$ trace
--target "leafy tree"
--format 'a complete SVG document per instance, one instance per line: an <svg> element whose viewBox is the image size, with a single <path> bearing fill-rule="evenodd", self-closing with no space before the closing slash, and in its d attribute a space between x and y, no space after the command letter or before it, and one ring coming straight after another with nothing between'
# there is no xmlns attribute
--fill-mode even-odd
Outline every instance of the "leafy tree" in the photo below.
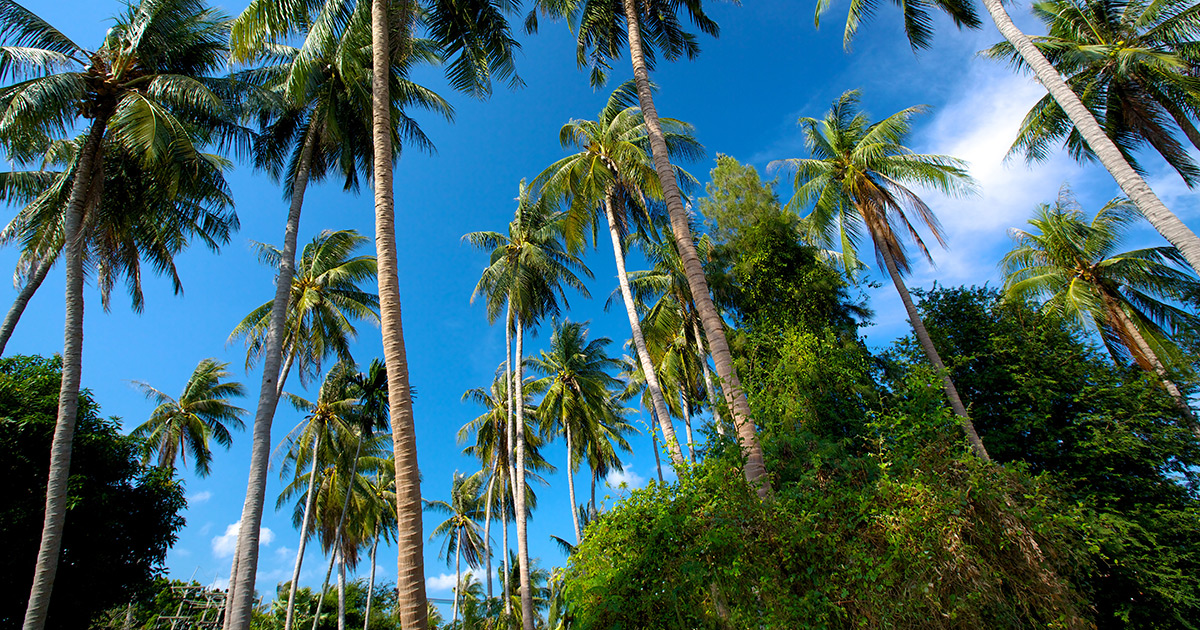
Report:
<svg viewBox="0 0 1200 630"><path fill-rule="evenodd" d="M793 212L812 205L804 226L809 242L840 245L844 269L852 277L858 267L856 248L864 227L901 298L918 341L935 370L941 374L946 396L976 454L986 462L988 455L928 333L901 277L911 269L901 235L906 233L928 260L933 261L927 248L906 212L910 212L945 246L939 223L927 205L907 185L919 184L951 195L972 191L974 184L961 161L949 156L916 154L901 144L911 129L911 119L926 109L922 106L907 108L875 124L858 108L859 92L850 90L837 99L823 120L806 117L799 119L812 158L787 160L783 162L795 170L795 193L788 206Z"/></svg>
<svg viewBox="0 0 1200 630"><path fill-rule="evenodd" d="M1139 173L1144 172L1133 155L1144 144L1158 152L1191 187L1200 181L1200 169L1176 136L1180 130L1193 146L1200 149L1200 134L1193 123L1200 111L1200 81L1191 70L1197 61L1196 47L1200 24L1191 2L1183 0L1148 2L1141 0L1053 0L1034 3L1033 14L1046 26L1047 36L1031 38L1034 45L1060 73L1129 164ZM1096 160L1096 155L1056 100L1047 94L1027 113L1009 154L1023 152L1029 161L1047 159L1053 144L1061 140L1075 160ZM1006 61L1021 71L1029 68L1010 42L1002 42L984 52L990 57Z"/></svg>
<svg viewBox="0 0 1200 630"><path fill-rule="evenodd" d="M1200 572L1200 495L1197 482L1200 441L1187 427L1184 414L1149 374L1137 369L1113 364L1093 345L1075 319L1019 301L1005 300L992 288L939 289L922 295L921 308L933 336L953 359L949 365L991 454L999 462L1018 462L1053 484L1078 539L1085 544L1074 576L1081 592L1086 595L1099 628L1189 628L1200 613ZM910 339L900 346L904 361L911 366L918 353Z"/></svg>
<svg viewBox="0 0 1200 630"><path fill-rule="evenodd" d="M71 603L54 607L45 622L49 628L86 628L107 609L124 605L150 587L164 568L165 556L185 521L179 514L185 506L183 489L167 471L141 465L139 440L121 435L118 420L101 418L99 407L86 390L81 394L73 453L77 468L88 474L73 476L66 508L61 564L53 590L56 601ZM0 503L0 527L4 532L9 550L0 556L0 626L19 627L24 614L40 538L46 478L56 417L61 371L59 359L19 356L0 359L0 467L6 476L5 500Z"/></svg>
<svg viewBox="0 0 1200 630"><path fill-rule="evenodd" d="M1131 356L1144 371L1155 373L1180 406L1187 409L1187 400L1168 374L1168 367L1180 368L1185 360L1171 334L1196 329L1200 321L1195 315L1169 303L1183 301L1200 291L1200 284L1192 273L1178 268L1187 264L1173 247L1156 247L1117 253L1124 229L1142 218L1129 201L1115 198L1100 209L1090 222L1085 222L1082 210L1065 186L1054 204L1040 204L1029 223L1038 231L1012 230L1017 246L1005 256L1001 263L1007 275L1005 282L1006 296L1021 301L1035 298L1044 302L1044 308L1099 332L1112 357L1120 362Z"/></svg>
<svg viewBox="0 0 1200 630"><path fill-rule="evenodd" d="M649 74L658 53L671 62L683 56L693 58L700 52L695 36L685 31L678 14L681 9L686 10L689 20L703 32L716 36L720 27L704 12L702 0L539 0L538 7L544 14L566 19L576 37L578 63L590 67L593 87L605 83L611 62L628 45L640 108L645 121L647 137L675 241L723 390L729 404L733 422L746 456L745 477L764 498L769 494L762 454L747 400L734 367L722 320L712 300L702 262L697 252L675 170L672 166L670 144L654 103ZM526 27L536 29L536 14L532 13Z"/></svg>
<svg viewBox="0 0 1200 630"><path fill-rule="evenodd" d="M103 151L109 141L175 186L212 165L198 147L239 137L230 97L238 92L236 83L212 77L224 67L228 31L225 18L199 0L148 0L127 6L94 52L83 49L45 21L12 0L0 1L0 80L15 82L0 89L0 143L13 160L26 163L81 122L88 130L81 146L62 218L66 284L63 369L59 414L47 486L43 542L29 599L25 630L38 630L44 626L59 557L68 490L71 447L78 404L82 339L85 234L82 230L88 199L102 183Z"/></svg>
<svg viewBox="0 0 1200 630"><path fill-rule="evenodd" d="M190 376L179 398L175 399L144 382L134 381L134 385L150 399L159 403L147 421L133 430L130 436L143 440L142 463L146 464L157 453L158 465L173 476L175 459L178 455L186 463L186 452L191 451L197 476L204 477L209 474L212 455L209 444L211 438L227 449L233 443L229 428L244 429L241 417L246 411L233 405L228 399L244 396L244 386L236 381L220 382L230 376L227 363L222 363L210 358L201 361Z"/></svg>

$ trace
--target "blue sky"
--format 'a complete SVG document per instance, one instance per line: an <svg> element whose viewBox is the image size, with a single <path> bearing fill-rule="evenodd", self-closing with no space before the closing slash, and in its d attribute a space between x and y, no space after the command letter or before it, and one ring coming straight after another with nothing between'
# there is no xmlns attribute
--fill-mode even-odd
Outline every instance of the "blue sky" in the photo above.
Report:
<svg viewBox="0 0 1200 630"><path fill-rule="evenodd" d="M1010 245L1007 229L1022 225L1036 204L1053 200L1061 183L1069 182L1086 209L1093 210L1118 192L1103 170L1080 167L1061 154L1033 167L1003 158L1022 116L1043 93L1039 85L975 54L1000 39L992 26L962 34L940 18L934 48L915 56L901 36L893 6L862 30L852 52L843 50L837 15L844 15L846 2L836 3L819 31L812 26L812 3L760 0L743 4L712 3L709 11L722 27L720 39L702 37L698 60L660 65L653 78L661 88L656 101L660 114L691 122L710 159L687 167L704 182L716 153L725 153L765 171L770 160L806 156L796 117L823 115L832 100L847 89L861 88L863 105L877 119L914 104L929 104L932 112L918 120L908 146L968 160L981 194L965 199L926 198L945 226L951 248L934 252L937 268L917 264L909 286L997 283L996 261ZM592 90L574 62L574 44L564 24L543 23L539 36L519 35L518 70L527 86L515 91L499 88L489 101L474 101L451 92L436 70L421 70L414 78L448 98L457 111L452 125L422 112L415 116L437 147L436 156L406 151L396 170L397 233L405 328L412 383L420 391L415 410L424 497L446 499L453 471L473 472L476 462L461 455L454 433L481 411L459 399L466 389L487 385L504 355L503 329L487 325L481 305L469 305L469 295L487 258L461 241L462 234L477 230L503 230L511 216L519 179L531 179L562 154L557 129L571 118L594 118L609 92ZM243 372L244 347L225 343L230 330L246 313L272 296L272 273L257 263L248 241L280 243L286 207L278 185L239 162L229 174L243 228L218 255L197 247L178 258L186 293L174 297L167 282L147 276L145 313L133 314L124 295L114 295L112 313L103 313L93 287L87 294L83 379L107 415L120 416L128 430L144 420L153 407L128 382L137 379L176 395L198 361L209 356L228 362L252 393L242 406L254 408L261 374ZM188 524L167 559L171 577L222 584L228 574L232 544L227 528L238 520L244 495L250 446L247 432L237 434L231 451L215 453L212 476L199 480L186 470ZM10 353L51 354L62 349L62 272L56 269L30 304L8 347ZM322 229L355 229L373 235L371 195L346 195L338 185L310 187L301 224L302 244ZM571 538L562 446L555 444L544 453L561 471L551 476L529 528L531 551L545 566L562 563L549 535ZM629 335L624 313L603 311L604 300L616 286L609 245L604 243L586 258L596 278L589 285L593 300L571 297L568 318L591 321L592 336L610 336L618 348ZM287 511L271 509L281 486L276 467L271 474L258 584L260 593L289 578L298 538ZM118 5L112 1L41 1L26 5L86 48L97 45ZM908 331L903 309L885 277L879 289L869 291L877 319L865 333L872 344L882 347ZM1200 208L1179 179L1153 157L1144 158L1151 185L1186 223L1195 224ZM430 597L448 597L453 579L434 541L425 546ZM636 486L655 474L649 436L639 436L627 461L627 478ZM363 324L353 355L363 365L381 353L379 329ZM301 416L282 404L272 432L277 443ZM309 551L301 582L319 583L324 566L315 551ZM380 580L396 574L395 553L380 549ZM627 58L614 64L610 90L630 76ZM1129 246L1162 243L1149 228L1134 233ZM13 268L16 251L0 250L0 268ZM548 340L548 331L526 343L535 354ZM0 300L7 304L16 293L6 282ZM1035 29L1020 9L1013 9L1020 24ZM245 3L221 5L235 15ZM576 483L586 493L587 478L580 474ZM641 261L632 256L629 269L641 268ZM287 389L301 391L294 377Z"/></svg>

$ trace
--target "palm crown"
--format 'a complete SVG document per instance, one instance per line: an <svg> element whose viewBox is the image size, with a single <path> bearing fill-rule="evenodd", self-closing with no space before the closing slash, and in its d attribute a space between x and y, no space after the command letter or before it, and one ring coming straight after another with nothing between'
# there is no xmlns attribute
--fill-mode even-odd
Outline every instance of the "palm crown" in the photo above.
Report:
<svg viewBox="0 0 1200 630"><path fill-rule="evenodd" d="M229 428L240 429L244 427L241 417L246 411L232 404L229 399L245 396L245 387L240 383L231 381L221 382L229 377L228 364L205 358L195 368L178 400L144 382L134 380L134 385L150 399L159 403L147 421L134 429L131 435L142 440L143 463L157 455L158 467L174 471L176 456L186 462L186 454L191 451L195 472L202 478L209 474L212 455L209 442L213 440L227 449L233 441Z"/></svg>
<svg viewBox="0 0 1200 630"><path fill-rule="evenodd" d="M1176 136L1175 126L1182 130L1193 145L1200 149L1200 134L1192 123L1200 113L1200 80L1193 71L1200 54L1200 21L1193 3L1182 0L1148 2L1141 0L1053 0L1035 3L1033 13L1047 26L1047 36L1032 38L1035 45L1066 80L1132 167L1141 170L1133 153L1146 144L1156 151L1192 186L1200 180L1200 169ZM1010 152L1023 152L1030 161L1048 158L1053 144L1063 141L1070 154L1078 160L1095 160L1095 154L1058 103L1048 94L1027 113ZM1028 68L1011 44L1005 41L984 52L990 57L1005 60L1019 69Z"/></svg>

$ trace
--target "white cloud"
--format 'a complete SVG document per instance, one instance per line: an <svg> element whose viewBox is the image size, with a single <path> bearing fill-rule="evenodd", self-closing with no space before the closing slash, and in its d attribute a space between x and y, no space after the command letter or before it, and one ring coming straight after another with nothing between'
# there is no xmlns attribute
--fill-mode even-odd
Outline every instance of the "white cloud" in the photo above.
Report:
<svg viewBox="0 0 1200 630"><path fill-rule="evenodd" d="M444 573L437 576L426 577L426 588L431 591L451 591L457 582L455 574L448 573ZM477 579L481 579L480 574L473 570L467 570L460 575L472 575Z"/></svg>
<svg viewBox="0 0 1200 630"><path fill-rule="evenodd" d="M209 584L209 589L223 590L227 589L229 585L229 579L224 577L216 577L213 582Z"/></svg>
<svg viewBox="0 0 1200 630"><path fill-rule="evenodd" d="M209 491L202 491L188 496L187 501L189 505L197 505L209 501L212 497L212 493Z"/></svg>
<svg viewBox="0 0 1200 630"><path fill-rule="evenodd" d="M611 472L605 479L605 483L608 487L616 489L624 486L629 489L639 488L645 485L646 479L627 467L625 470L618 472Z"/></svg>
<svg viewBox="0 0 1200 630"><path fill-rule="evenodd" d="M227 558L232 557L236 547L240 523L233 523L228 525L223 535L213 537L211 542L213 555L218 558ZM273 542L275 535L273 531L268 528L264 527L260 529L259 540L260 546L268 546Z"/></svg>
<svg viewBox="0 0 1200 630"><path fill-rule="evenodd" d="M289 548L285 546L280 547L275 549L275 554L281 558L285 558L294 555L296 550Z"/></svg>

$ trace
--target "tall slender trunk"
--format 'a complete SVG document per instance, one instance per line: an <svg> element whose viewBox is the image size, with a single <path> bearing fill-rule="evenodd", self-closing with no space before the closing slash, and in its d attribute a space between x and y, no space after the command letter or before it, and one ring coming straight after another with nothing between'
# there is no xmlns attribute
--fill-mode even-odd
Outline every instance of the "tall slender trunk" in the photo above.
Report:
<svg viewBox="0 0 1200 630"><path fill-rule="evenodd" d="M229 583L226 589L224 605L223 606L223 617L222 626L223 630L229 630L231 625L233 601L232 592L232 583L237 574L238 564L238 556L235 549L231 563L231 568L229 574Z"/></svg>
<svg viewBox="0 0 1200 630"><path fill-rule="evenodd" d="M514 377L515 389L514 398L516 429L514 467L516 474L516 490L514 496L517 536L521 607L523 630L534 630L532 594L530 584L525 487L525 451L523 389L523 330L520 314L515 319L515 362Z"/></svg>
<svg viewBox="0 0 1200 630"><path fill-rule="evenodd" d="M321 436L321 432L317 431L313 441L312 461L309 473L309 487L306 493L305 507L303 516L298 549L291 582L285 615L285 623L284 630L291 630L294 621L295 601L298 588L298 583L309 530L311 526L314 509L315 491L318 484L316 474Z"/></svg>
<svg viewBox="0 0 1200 630"><path fill-rule="evenodd" d="M685 426L685 437L688 454L688 458L691 463L695 463L695 453L691 420L691 406L686 388L688 387L686 383L685 387L681 390L680 395L681 409Z"/></svg>
<svg viewBox="0 0 1200 630"><path fill-rule="evenodd" d="M652 448L655 455L657 476L661 484L665 481L663 476L657 436L657 431L651 430L652 436Z"/></svg>
<svg viewBox="0 0 1200 630"><path fill-rule="evenodd" d="M248 630L254 596L260 531L271 445L271 427L279 398L277 388L286 318L292 280L294 276L298 226L315 144L315 132L311 126L302 148L293 186L293 192L285 229L284 241L269 322L264 358L262 379L252 436L252 448L248 483L236 547L237 573L230 578L229 595L233 598L229 613L228 627L232 630Z"/></svg>
<svg viewBox="0 0 1200 630"><path fill-rule="evenodd" d="M505 502L502 517L502 531L503 539L501 564L500 568L501 572L501 581L502 593L504 600L504 608L506 616L511 616L512 611L511 602L511 595L508 582L508 576L511 571L509 564L510 555L508 546L509 542L508 528L509 516L507 502Z"/></svg>
<svg viewBox="0 0 1200 630"><path fill-rule="evenodd" d="M624 260L624 253L613 209L614 194L611 189L606 192L605 213L613 248L619 285L629 321L636 353L646 379L647 387L658 419L670 452L672 465L678 470L685 464L670 418L664 396L651 359L635 307L629 283Z"/></svg>
<svg viewBox="0 0 1200 630"><path fill-rule="evenodd" d="M455 572L456 581L454 589L453 614L453 624L457 625L462 586L461 565L461 528L456 537L456 553L455 564L456 574Z"/></svg>
<svg viewBox="0 0 1200 630"><path fill-rule="evenodd" d="M685 270L694 304L701 319L714 361L746 461L743 471L747 481L756 491L760 498L768 498L771 493L761 446L759 442L749 406L735 369L722 321L712 301L702 264L692 239L688 217L668 155L667 146L653 99L642 43L638 15L637 0L623 0L633 69L641 109L645 120L656 171L662 186L676 246Z"/></svg>
<svg viewBox="0 0 1200 630"><path fill-rule="evenodd" d="M335 545L328 565L327 572L323 581L317 602L317 606L314 613L312 630L317 630L318 625L325 595L328 590L329 583L337 560L340 553L340 548L335 540Z"/></svg>
<svg viewBox="0 0 1200 630"><path fill-rule="evenodd" d="M492 509L494 498L494 489L496 477L495 465L499 462L498 457L493 463L493 472L489 481L486 495L484 537L484 552L486 568L486 598L491 599L493 595L492 582L491 543L490 536L490 527L492 519Z"/></svg>
<svg viewBox="0 0 1200 630"><path fill-rule="evenodd" d="M94 178L102 178L102 142L107 121L106 115L94 119L81 152L76 176L73 180L64 223L66 266L64 341L61 378L56 424L51 445L43 529L23 626L25 630L41 630L45 624L58 564L66 515L72 444L78 412L78 401L81 373L83 330L83 251L87 243L81 228L87 194Z"/></svg>
<svg viewBox="0 0 1200 630"><path fill-rule="evenodd" d="M2 355L15 328L28 303L43 282L53 265L54 258L48 260L36 261L29 275L0 327L0 355Z"/></svg>
<svg viewBox="0 0 1200 630"><path fill-rule="evenodd" d="M376 525L373 541L370 554L370 571L364 616L364 630L368 630L369 625L373 593L373 587L375 582L377 549L380 535L379 526Z"/></svg>
<svg viewBox="0 0 1200 630"><path fill-rule="evenodd" d="M563 420L567 454L567 466L566 471L568 478L568 484L571 514L572 516L577 546L581 541L581 531L578 510L576 506L576 498L574 482L573 457L573 448L571 430L564 413Z"/></svg>
<svg viewBox="0 0 1200 630"><path fill-rule="evenodd" d="M1136 325L1120 305L1106 295L1105 300L1110 314L1117 322L1132 347L1130 349L1142 369L1154 373L1159 379L1163 387L1174 400L1178 406L1186 412L1189 419L1190 429L1200 438L1200 424L1197 423L1186 398L1176 384L1170 379L1164 364L1145 339Z"/></svg>
<svg viewBox="0 0 1200 630"><path fill-rule="evenodd" d="M279 378L276 387L276 397L282 397L284 387L295 358L295 349L289 352L287 357L280 372Z"/></svg>
<svg viewBox="0 0 1200 630"><path fill-rule="evenodd" d="M1177 248L1196 272L1200 274L1200 239L1174 214L1159 199L1144 180L1128 163L1079 98L1063 80L1060 74L1035 47L1029 37L1019 30L1005 10L1001 0L984 0L984 4L1002 36L1010 42L1041 83L1063 110L1100 161L1111 174L1120 188L1164 238Z"/></svg>
<svg viewBox="0 0 1200 630"><path fill-rule="evenodd" d="M596 471L593 467L591 470L591 476L589 514L589 518L596 513L596 494L597 476Z"/></svg>
<svg viewBox="0 0 1200 630"><path fill-rule="evenodd" d="M708 356L704 349L702 332L698 320L692 320L697 349L697 357L701 363L706 392L714 426L719 435L725 436L725 427L719 411L719 404L711 372L708 365Z"/></svg>
<svg viewBox="0 0 1200 630"><path fill-rule="evenodd" d="M945 393L955 414L959 417L960 424L972 449L979 458L986 462L991 460L960 397L947 369L942 361L901 277L894 259L887 247L873 231L872 237L903 303L916 337L927 358L941 379Z"/></svg>
<svg viewBox="0 0 1200 630"><path fill-rule="evenodd" d="M389 8L387 0L372 0L372 127L374 162L376 235L379 307L392 422L396 478L397 514L397 583L401 625L407 630L428 630L428 604L426 600L423 551L422 512L415 429L406 352L403 333L393 201L392 142L393 123L390 119L389 77L392 65L389 56ZM408 25L412 16L409 2L400 2L398 8L403 25ZM407 47L408 29L404 27L398 34L401 46Z"/></svg>
<svg viewBox="0 0 1200 630"><path fill-rule="evenodd" d="M338 630L345 630L346 612L345 589L346 582L345 569L345 561L343 556L339 553L338 570L338 581L337 585L338 593L338 615L337 624Z"/></svg>

